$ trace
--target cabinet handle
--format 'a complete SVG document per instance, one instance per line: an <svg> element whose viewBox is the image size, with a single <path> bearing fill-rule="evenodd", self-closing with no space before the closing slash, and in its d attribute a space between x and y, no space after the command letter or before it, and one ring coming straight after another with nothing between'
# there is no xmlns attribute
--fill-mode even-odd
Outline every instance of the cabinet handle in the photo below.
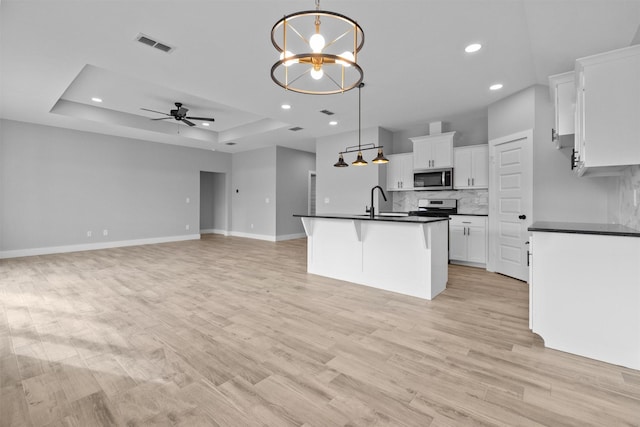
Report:
<svg viewBox="0 0 640 427"><path fill-rule="evenodd" d="M474 186L475 185L474 182L474 178L471 178L471 185Z"/></svg>
<svg viewBox="0 0 640 427"><path fill-rule="evenodd" d="M468 180L468 186L470 186L470 178L468 178L467 182Z"/></svg>
<svg viewBox="0 0 640 427"><path fill-rule="evenodd" d="M552 141L556 141L557 137L558 139L558 135L555 130L555 129L552 128L551 131L551 139Z"/></svg>
<svg viewBox="0 0 640 427"><path fill-rule="evenodd" d="M466 227L463 227L463 235L466 235Z"/></svg>

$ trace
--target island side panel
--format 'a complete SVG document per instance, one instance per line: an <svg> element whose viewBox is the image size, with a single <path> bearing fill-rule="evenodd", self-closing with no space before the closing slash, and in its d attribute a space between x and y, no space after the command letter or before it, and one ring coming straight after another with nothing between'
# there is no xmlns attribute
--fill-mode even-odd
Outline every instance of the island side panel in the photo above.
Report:
<svg viewBox="0 0 640 427"><path fill-rule="evenodd" d="M431 299L430 286L430 265L429 252L423 244L422 229L422 224L368 221L363 226L363 279L362 284L382 289L427 299Z"/></svg>
<svg viewBox="0 0 640 427"><path fill-rule="evenodd" d="M430 300L445 290L448 279L448 248L449 242L448 221L439 221L426 224L423 227L429 227L429 240L428 244L429 248L430 268Z"/></svg>
<svg viewBox="0 0 640 427"><path fill-rule="evenodd" d="M360 227L360 221L345 219L312 218L310 221L312 225L312 235L308 237L308 249L307 272L341 280L358 283L362 282L362 244L358 237L357 227Z"/></svg>
<svg viewBox="0 0 640 427"><path fill-rule="evenodd" d="M631 237L564 233L534 232L532 252L531 315L532 330L543 338L547 347L640 370L640 238Z"/></svg>

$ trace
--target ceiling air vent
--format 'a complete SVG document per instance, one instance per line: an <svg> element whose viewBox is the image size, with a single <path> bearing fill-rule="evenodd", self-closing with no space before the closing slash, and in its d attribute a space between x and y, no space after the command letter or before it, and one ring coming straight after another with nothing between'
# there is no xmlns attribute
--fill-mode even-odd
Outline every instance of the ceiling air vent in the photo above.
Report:
<svg viewBox="0 0 640 427"><path fill-rule="evenodd" d="M321 110L320 112L326 115L334 115L335 113L331 111L324 109L325 110Z"/></svg>
<svg viewBox="0 0 640 427"><path fill-rule="evenodd" d="M144 44L162 51L167 53L171 53L175 48L164 43L160 42L153 38L144 34L139 33L136 38L137 41Z"/></svg>
<svg viewBox="0 0 640 427"><path fill-rule="evenodd" d="M290 131L299 131L303 129L302 127L297 126L295 127L289 128Z"/></svg>
<svg viewBox="0 0 640 427"><path fill-rule="evenodd" d="M227 144L225 145L232 146L237 144L234 142L228 142L224 144Z"/></svg>

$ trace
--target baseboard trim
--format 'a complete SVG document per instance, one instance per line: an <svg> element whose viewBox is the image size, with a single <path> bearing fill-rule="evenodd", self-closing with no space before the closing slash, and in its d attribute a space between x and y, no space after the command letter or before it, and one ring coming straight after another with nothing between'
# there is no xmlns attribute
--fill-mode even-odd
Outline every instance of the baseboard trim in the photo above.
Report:
<svg viewBox="0 0 640 427"><path fill-rule="evenodd" d="M143 245L165 243L200 239L200 234L192 234L190 235L171 236L152 238L120 241L115 241L96 243L59 246L38 248L33 248L16 250L0 251L0 259L33 256L84 251Z"/></svg>
<svg viewBox="0 0 640 427"><path fill-rule="evenodd" d="M222 235L227 236L229 235L228 231L220 229L201 229L200 232L200 234L218 234Z"/></svg>
<svg viewBox="0 0 640 427"><path fill-rule="evenodd" d="M249 233L239 232L235 231L231 231L229 235L234 237L238 237L254 239L260 240L271 241L276 241L276 240L275 236Z"/></svg>
<svg viewBox="0 0 640 427"><path fill-rule="evenodd" d="M302 232L304 233L289 234L287 235L280 235L276 236L276 241L280 241L296 239L302 238L306 237L306 233Z"/></svg>

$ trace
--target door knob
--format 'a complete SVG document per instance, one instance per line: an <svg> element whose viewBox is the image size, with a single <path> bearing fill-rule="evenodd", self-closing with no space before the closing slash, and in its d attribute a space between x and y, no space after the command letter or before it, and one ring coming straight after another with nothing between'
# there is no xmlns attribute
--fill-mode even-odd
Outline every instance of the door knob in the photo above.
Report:
<svg viewBox="0 0 640 427"><path fill-rule="evenodd" d="M520 214L518 218L522 220L526 219L526 215L522 214L521 216Z"/></svg>

